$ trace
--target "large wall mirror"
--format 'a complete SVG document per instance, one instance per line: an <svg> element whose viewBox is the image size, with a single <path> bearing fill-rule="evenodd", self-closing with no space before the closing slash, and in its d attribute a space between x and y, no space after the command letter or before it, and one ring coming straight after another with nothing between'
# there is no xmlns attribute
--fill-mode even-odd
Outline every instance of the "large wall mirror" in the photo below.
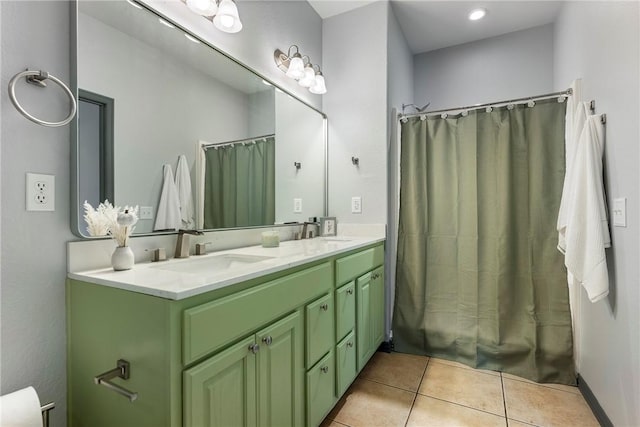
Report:
<svg viewBox="0 0 640 427"><path fill-rule="evenodd" d="M95 207L106 198L118 205L145 208L136 227L136 234L173 230L177 228L222 229L265 226L304 221L309 217L326 215L326 117L320 112L276 87L262 77L189 34L168 19L144 7L137 8L124 1L80 1L76 3L77 85L79 105L74 142L75 185L74 232L89 238L83 217L85 200ZM191 220L176 224L171 214L174 201L173 190L185 192L185 176L189 180L193 204ZM170 191L168 183L179 174L181 183Z"/></svg>

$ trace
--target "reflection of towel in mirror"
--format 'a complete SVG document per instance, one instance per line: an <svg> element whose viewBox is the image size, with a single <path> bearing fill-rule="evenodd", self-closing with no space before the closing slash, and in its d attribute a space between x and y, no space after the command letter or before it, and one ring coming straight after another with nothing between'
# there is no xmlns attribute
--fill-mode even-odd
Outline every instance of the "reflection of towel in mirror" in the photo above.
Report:
<svg viewBox="0 0 640 427"><path fill-rule="evenodd" d="M193 228L194 222L194 208L191 185L191 179L187 161L185 155L180 155L179 158L176 172L175 183L177 189L180 207L181 219L181 228L185 229L189 229Z"/></svg>
<svg viewBox="0 0 640 427"><path fill-rule="evenodd" d="M154 230L179 229L181 226L181 222L180 207L178 193L174 180L171 165L165 164L163 167L163 185L157 212Z"/></svg>

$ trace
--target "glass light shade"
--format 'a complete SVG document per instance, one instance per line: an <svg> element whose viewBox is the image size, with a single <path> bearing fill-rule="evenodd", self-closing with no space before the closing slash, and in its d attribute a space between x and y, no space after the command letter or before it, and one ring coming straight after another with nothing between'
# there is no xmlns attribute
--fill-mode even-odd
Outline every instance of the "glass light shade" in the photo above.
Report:
<svg viewBox="0 0 640 427"><path fill-rule="evenodd" d="M320 73L316 75L315 80L315 84L310 87L309 91L314 94L325 94L327 91L325 83L325 79L321 73Z"/></svg>
<svg viewBox="0 0 640 427"><path fill-rule="evenodd" d="M298 80L304 76L304 63L299 53L295 53L290 60L289 66L286 75L291 78Z"/></svg>
<svg viewBox="0 0 640 427"><path fill-rule="evenodd" d="M212 16L216 14L218 8L215 0L186 0L186 4L189 8L193 12L203 16Z"/></svg>
<svg viewBox="0 0 640 427"><path fill-rule="evenodd" d="M310 87L315 84L315 72L313 68L309 63L304 69L304 74L302 78L298 81L299 85L303 87Z"/></svg>
<svg viewBox="0 0 640 427"><path fill-rule="evenodd" d="M239 17L237 7L233 0L221 0L219 4L217 13L213 20L214 25L221 31L229 33L238 33L243 27Z"/></svg>

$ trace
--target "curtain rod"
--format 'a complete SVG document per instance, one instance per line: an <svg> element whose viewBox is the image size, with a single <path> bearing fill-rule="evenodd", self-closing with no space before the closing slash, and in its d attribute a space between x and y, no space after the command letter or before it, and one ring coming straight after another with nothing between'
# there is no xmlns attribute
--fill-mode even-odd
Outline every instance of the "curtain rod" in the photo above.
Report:
<svg viewBox="0 0 640 427"><path fill-rule="evenodd" d="M459 107L428 111L424 112L409 114L399 114L398 117L400 119L423 116L431 114L462 110L474 110L486 107L523 101L533 101L556 96L569 96L573 94L573 90L569 88L563 91L555 92L546 94L500 101L476 105Z"/></svg>
<svg viewBox="0 0 640 427"><path fill-rule="evenodd" d="M275 134L269 134L245 139L234 140L216 143L204 144L200 147L205 150L209 148L218 147L226 145L231 145L243 143L251 142L272 137L275 137Z"/></svg>

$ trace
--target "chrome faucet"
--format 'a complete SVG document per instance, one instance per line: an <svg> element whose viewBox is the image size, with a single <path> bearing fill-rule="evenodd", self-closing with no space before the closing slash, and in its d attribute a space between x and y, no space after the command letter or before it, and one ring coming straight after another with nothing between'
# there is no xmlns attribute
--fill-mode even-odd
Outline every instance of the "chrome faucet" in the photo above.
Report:
<svg viewBox="0 0 640 427"><path fill-rule="evenodd" d="M301 235L301 239L305 239L310 238L307 234L307 229L308 225L313 225L317 227L321 226L320 225L319 222L311 221L305 221L303 224Z"/></svg>
<svg viewBox="0 0 640 427"><path fill-rule="evenodd" d="M190 235L203 235L202 231L194 230L187 230L181 229L178 231L178 235L175 253L175 258L188 258L190 255Z"/></svg>

